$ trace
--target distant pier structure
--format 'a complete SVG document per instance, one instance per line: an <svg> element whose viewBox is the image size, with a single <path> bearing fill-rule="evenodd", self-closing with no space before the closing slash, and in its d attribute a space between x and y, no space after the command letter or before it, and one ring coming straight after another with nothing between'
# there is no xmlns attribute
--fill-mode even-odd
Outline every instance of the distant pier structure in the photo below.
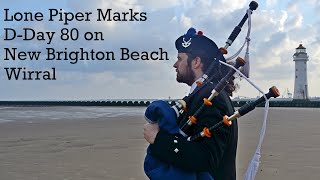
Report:
<svg viewBox="0 0 320 180"><path fill-rule="evenodd" d="M301 44L296 49L296 51L294 55L293 56L293 60L295 63L295 77L294 90L294 94L293 99L300 100L307 100L309 99L308 94L308 90L307 71L307 66L308 56L306 52L306 48Z"/></svg>

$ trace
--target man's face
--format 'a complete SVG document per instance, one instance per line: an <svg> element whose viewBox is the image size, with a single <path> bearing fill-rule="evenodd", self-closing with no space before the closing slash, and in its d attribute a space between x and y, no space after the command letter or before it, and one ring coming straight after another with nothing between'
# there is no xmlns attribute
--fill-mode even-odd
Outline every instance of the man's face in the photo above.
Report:
<svg viewBox="0 0 320 180"><path fill-rule="evenodd" d="M185 53L178 53L177 60L175 64L173 66L176 70L177 73L176 80L181 83L187 83L190 87L195 80L195 75L191 68L188 64L188 55Z"/></svg>

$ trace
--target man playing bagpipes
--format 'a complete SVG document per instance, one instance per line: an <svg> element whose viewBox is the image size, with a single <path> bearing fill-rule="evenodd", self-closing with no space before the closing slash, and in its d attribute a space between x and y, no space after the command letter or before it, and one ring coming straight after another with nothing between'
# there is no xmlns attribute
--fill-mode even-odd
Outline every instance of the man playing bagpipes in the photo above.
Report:
<svg viewBox="0 0 320 180"><path fill-rule="evenodd" d="M231 126L223 126L213 133L210 138L206 138L196 141L188 141L185 137L172 134L160 128L158 123L147 123L144 127L144 137L150 144L148 151L152 157L157 159L164 163L187 172L193 172L197 173L206 172L205 176L212 176L204 179L227 180L232 180L236 179L236 157L238 133L237 121L235 119ZM203 103L203 99L209 97L212 91L219 82L228 72L229 68L220 64L219 61L226 61L215 43L200 31L198 32L191 27L186 34L178 38L175 43L178 52L177 61L173 66L176 70L177 74L176 79L179 83L185 83L191 87L190 94L185 100L187 104L187 110L176 120L177 126L182 127L199 108ZM211 101L213 105L204 107L202 111L197 117L197 121L184 133L188 136L196 135L206 127L210 127L218 123L226 115L230 116L235 111L229 96L235 90L232 78L224 89ZM203 85L197 85L207 68L213 64L213 69L210 70L210 81ZM168 179L178 179L173 176ZM154 178L149 176L150 180Z"/></svg>
<svg viewBox="0 0 320 180"><path fill-rule="evenodd" d="M186 34L178 38L175 43L178 53L178 59L174 66L176 69L178 82L188 84L191 88L189 95L178 101L172 107L166 102L161 100L152 102L145 111L145 117L148 122L144 127L144 137L151 144L148 148L144 163L144 169L147 176L153 180L173 180L177 179L190 180L229 180L236 179L236 171L235 164L238 134L238 130L236 118L241 117L253 110L260 104L265 102L265 108L259 142L256 150L251 160L245 175L244 179L249 180L253 180L258 170L260 161L260 151L265 132L269 103L269 99L279 97L280 93L276 87L272 86L266 94L256 85L248 79L249 75L249 48L251 25L251 15L252 11L257 9L258 3L251 0L248 11L231 33L224 47L219 49L213 41L191 27ZM229 97L235 89L233 82L235 72L236 72L264 95L254 101L244 105L235 112ZM248 20L248 29L246 38L244 43L237 53L228 58L228 63L222 54L227 54L227 49L234 41L240 32L242 27L246 20ZM234 62L233 60L242 50L245 45L247 45L245 56L245 60L239 57ZM228 64L229 63L235 64L233 66ZM242 73L238 70L242 68Z"/></svg>

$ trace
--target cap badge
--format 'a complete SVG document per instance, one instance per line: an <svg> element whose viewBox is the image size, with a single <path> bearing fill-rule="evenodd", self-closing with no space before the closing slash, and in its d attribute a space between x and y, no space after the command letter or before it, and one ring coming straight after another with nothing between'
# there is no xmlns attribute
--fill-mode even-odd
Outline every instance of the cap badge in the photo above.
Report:
<svg viewBox="0 0 320 180"><path fill-rule="evenodd" d="M191 44L191 42L192 38L191 38L187 41L186 42L184 36L183 39L182 46L185 48L189 47Z"/></svg>

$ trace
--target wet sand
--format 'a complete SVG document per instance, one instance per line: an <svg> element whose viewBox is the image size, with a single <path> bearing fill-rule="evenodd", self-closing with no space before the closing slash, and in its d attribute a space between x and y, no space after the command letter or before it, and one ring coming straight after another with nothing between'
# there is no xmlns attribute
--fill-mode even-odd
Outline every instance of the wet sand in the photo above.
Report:
<svg viewBox="0 0 320 180"><path fill-rule="evenodd" d="M147 179L143 171L143 162L147 145L143 137L143 125L145 121L143 117L144 108L137 109L128 114L122 113L129 109L121 109L119 114L116 108L106 112L104 107L93 107L89 108L77 107L24 107L6 108L0 107L0 180L118 180L140 180ZM318 179L320 175L320 124L320 109L290 108L270 108L269 113L266 134L262 147L259 171L256 180L282 179L286 180L303 179ZM256 148L262 123L263 109L259 108L239 120L239 139L237 161L237 169L238 179L243 179L248 164Z"/></svg>

